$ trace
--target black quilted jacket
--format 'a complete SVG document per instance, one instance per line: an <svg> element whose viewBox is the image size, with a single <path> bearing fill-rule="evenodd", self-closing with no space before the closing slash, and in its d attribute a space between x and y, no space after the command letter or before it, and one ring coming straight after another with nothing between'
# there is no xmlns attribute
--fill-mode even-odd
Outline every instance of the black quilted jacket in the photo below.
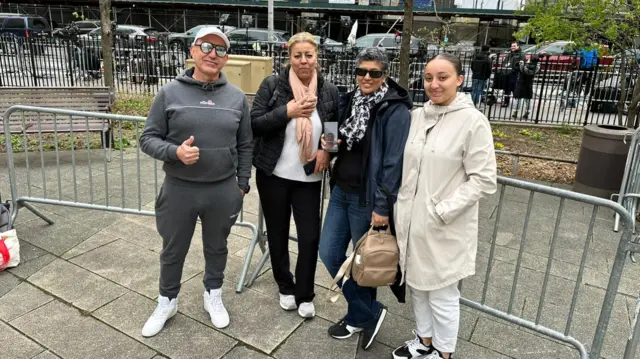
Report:
<svg viewBox="0 0 640 359"><path fill-rule="evenodd" d="M263 80L253 102L251 112L251 120L254 139L253 165L258 169L264 171L267 175L271 175L281 154L284 144L286 126L290 120L287 116L286 104L293 99L292 89L288 81L289 75L289 67L279 75L272 75ZM339 120L339 92L336 86L323 80L319 73L318 77L317 110L322 122Z"/></svg>

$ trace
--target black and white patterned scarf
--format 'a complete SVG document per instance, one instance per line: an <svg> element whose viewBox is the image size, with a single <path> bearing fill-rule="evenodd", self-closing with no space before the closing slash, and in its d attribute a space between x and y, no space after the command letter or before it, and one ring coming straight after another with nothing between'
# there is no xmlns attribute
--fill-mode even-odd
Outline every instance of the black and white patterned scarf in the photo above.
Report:
<svg viewBox="0 0 640 359"><path fill-rule="evenodd" d="M346 141L348 152L352 149L353 144L357 143L363 139L365 135L367 125L369 120L371 109L383 99L389 88L389 87L385 81L377 91L369 95L364 95L359 88L355 92L350 115L348 119L344 122L340 128L340 133L343 140Z"/></svg>

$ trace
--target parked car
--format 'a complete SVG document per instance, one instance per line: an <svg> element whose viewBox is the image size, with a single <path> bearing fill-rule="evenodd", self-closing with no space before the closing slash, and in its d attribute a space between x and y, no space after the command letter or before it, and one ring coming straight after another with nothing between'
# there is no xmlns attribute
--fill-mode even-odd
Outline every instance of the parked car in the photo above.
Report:
<svg viewBox="0 0 640 359"><path fill-rule="evenodd" d="M576 43L570 41L555 41L548 42L527 48L521 52L526 56L528 61L533 54L541 55L542 59L541 64L541 71L570 71L578 67L580 63L580 58L578 55L578 50L574 48ZM613 57L607 56L608 52L604 46L603 48L605 55L600 57L598 61L599 65L604 65L609 66L613 64ZM501 67L504 59L510 50L499 54L499 60L494 63L494 67Z"/></svg>
<svg viewBox="0 0 640 359"><path fill-rule="evenodd" d="M357 51L374 46L383 47L388 51L394 53L399 51L402 37L398 34L392 32L390 33L378 33L368 34L356 39L356 42L354 46ZM411 55L417 55L419 51L419 39L412 36L411 41Z"/></svg>
<svg viewBox="0 0 640 359"><path fill-rule="evenodd" d="M231 50L259 51L265 48L267 43L274 43L274 50L283 50L288 48L287 42L290 36L287 32L279 30L274 30L273 36L270 40L268 37L268 29L254 28L238 28L226 33L231 45Z"/></svg>
<svg viewBox="0 0 640 359"><path fill-rule="evenodd" d="M47 36L51 34L51 28L47 20L39 16L27 15L18 15L10 14L6 15L0 16L0 35L7 38L9 37L15 40L16 48L12 49L2 49L5 51L13 52L18 51L18 46L23 48L26 39L42 36ZM45 54L45 45L40 43L41 44L33 45L32 50L36 55Z"/></svg>
<svg viewBox="0 0 640 359"><path fill-rule="evenodd" d="M117 25L115 35L116 47L122 49L131 49L148 47L152 47L157 44L160 45L159 34L156 28L130 25ZM87 46L97 47L101 47L101 28L97 28L87 34L80 36L81 42Z"/></svg>
<svg viewBox="0 0 640 359"><path fill-rule="evenodd" d="M342 53L344 49L344 44L340 42L334 40L327 37L324 41L324 44L321 44L321 41L320 36L314 35L314 38L316 42L319 46L323 48L324 51L320 51L329 54Z"/></svg>
<svg viewBox="0 0 640 359"><path fill-rule="evenodd" d="M0 16L0 34L12 34L18 37L23 37L27 38L31 36L47 35L51 35L51 28L47 20L40 16L28 15L11 15L7 16Z"/></svg>
<svg viewBox="0 0 640 359"><path fill-rule="evenodd" d="M100 20L84 20L82 21L74 21L73 23L76 27L79 35L87 34L92 31L96 29L100 28ZM52 35L55 37L62 37L64 32L64 28L58 28L53 31Z"/></svg>
<svg viewBox="0 0 640 359"><path fill-rule="evenodd" d="M194 40L196 35L199 30L205 27L213 27L217 28L226 33L236 29L235 27L231 26L226 26L202 24L194 27L182 33L172 33L168 35L167 41L172 50L176 51L180 49L185 49L185 51L190 47Z"/></svg>

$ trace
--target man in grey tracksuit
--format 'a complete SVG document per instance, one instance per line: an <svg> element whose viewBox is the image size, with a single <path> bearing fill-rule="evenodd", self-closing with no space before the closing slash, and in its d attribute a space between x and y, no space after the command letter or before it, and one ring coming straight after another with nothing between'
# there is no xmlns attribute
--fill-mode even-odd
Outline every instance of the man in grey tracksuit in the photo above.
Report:
<svg viewBox="0 0 640 359"><path fill-rule="evenodd" d="M163 247L160 257L161 267L158 306L142 329L142 336L149 337L155 335L164 327L165 322L175 314L183 267L198 217L201 221L203 245L206 264L204 279L204 308L209 313L214 327L223 328L229 324L229 316L222 302L221 290L227 258L227 237L241 209L243 197L249 190L249 179L251 175L252 137L249 107L245 94L237 87L229 83L221 70L227 62L229 41L225 35L215 28L205 28L196 35L191 51L196 66L160 89L153 102L140 141L141 151L164 162L165 179L156 201L157 229L163 240Z"/></svg>

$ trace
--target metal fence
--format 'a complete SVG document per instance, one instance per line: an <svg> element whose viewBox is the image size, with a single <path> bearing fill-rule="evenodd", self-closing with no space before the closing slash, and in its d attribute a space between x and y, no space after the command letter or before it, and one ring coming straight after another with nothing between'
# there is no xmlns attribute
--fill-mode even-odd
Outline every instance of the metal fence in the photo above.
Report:
<svg viewBox="0 0 640 359"><path fill-rule="evenodd" d="M626 208L629 213L634 214L638 213L638 206L640 198L640 129L636 129L631 136L630 141L626 135L624 139L625 145L629 140L629 148L622 181L619 193L617 195L617 202ZM617 215L614 224L614 230L618 232L620 219Z"/></svg>
<svg viewBox="0 0 640 359"><path fill-rule="evenodd" d="M619 287L627 255L640 250L633 237L633 218L625 208L616 202L546 186L500 177L499 198L493 198L491 216L481 218L478 250L489 258L478 260L478 273L462 283L463 305L575 347L583 358L597 359L601 356ZM15 220L22 206L52 225L52 221L32 204L45 204L150 216L154 215L153 206L163 174L158 169L158 162L144 155L133 144L137 143L145 118L23 106L14 106L5 112L3 120L12 202L11 217ZM581 310L599 305L599 299L593 300L593 292L582 283L594 251L604 251L605 240L594 240L603 233L596 232L596 224L603 209L619 215L623 225L623 232L610 240L609 279L604 281L601 306L596 324L592 321L593 313L586 315ZM111 124L114 149L110 161L98 135L72 125L68 133L9 134L10 121L20 121L25 129L25 112L38 114L27 118L36 123L48 115L64 123L82 123L73 119L95 120L100 119ZM268 258L264 227L244 220L248 205L261 223L261 211L256 204L258 193L250 193L245 198L244 209L236 225L251 229L251 240L236 290L240 292L256 279L256 274ZM557 258L567 246L579 249L582 253L572 271L557 267ZM503 258L503 246L498 246L499 236L506 229L512 235L511 259L498 265L496 258ZM537 262L539 269L533 281L527 262L530 245L547 258L546 263ZM628 341L624 359L633 359L639 331L618 337ZM263 256L254 275L246 281L255 247L262 248ZM523 291L529 291L538 302L521 311ZM577 207L587 216L577 219L565 210ZM546 236L539 236L550 223L555 223ZM559 283L558 271L563 272Z"/></svg>
<svg viewBox="0 0 640 359"><path fill-rule="evenodd" d="M542 56L541 71L535 76L529 112L524 116L526 102L512 101L505 107L504 94L505 86L504 53L494 54L493 72L485 88L479 108L490 120L542 124L560 124L578 126L589 124L617 124L617 104L621 97L621 63L617 57L605 57L591 70L579 70L574 56ZM33 37L28 39L11 36L0 36L0 86L23 87L104 86L101 43L100 38L85 35L75 38ZM186 46L168 42L167 37L137 36L116 37L113 48L115 88L118 92L139 93L153 93L183 71L189 55ZM462 61L465 80L459 91L470 93L472 88L471 63L476 53L469 51L460 51L430 45L412 53L409 70L409 94L418 106L426 100L423 82L423 73L427 59L443 51L455 53ZM322 46L319 57L322 73L344 93L356 87L354 72L356 50L347 46ZM288 64L287 51L279 44L256 43L233 43L231 53L273 57L275 74ZM398 79L400 70L399 50L389 50L390 78ZM625 110L630 102L638 67L633 64L626 70L629 91L624 101Z"/></svg>

